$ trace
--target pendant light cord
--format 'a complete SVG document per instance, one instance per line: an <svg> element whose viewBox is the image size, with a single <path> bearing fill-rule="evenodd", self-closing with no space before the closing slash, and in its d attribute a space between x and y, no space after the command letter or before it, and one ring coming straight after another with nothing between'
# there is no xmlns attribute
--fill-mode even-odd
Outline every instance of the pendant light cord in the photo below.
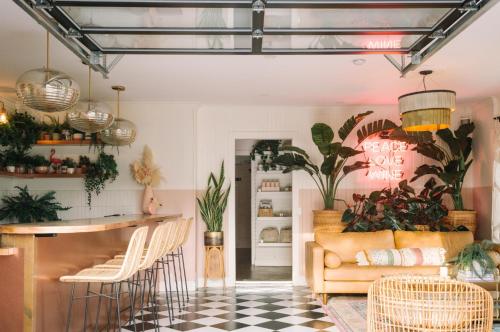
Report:
<svg viewBox="0 0 500 332"><path fill-rule="evenodd" d="M47 72L49 70L50 52L49 53L50 45L50 37L48 29L46 32L46 68Z"/></svg>
<svg viewBox="0 0 500 332"><path fill-rule="evenodd" d="M88 69L88 94L89 104L91 101L91 68L89 64Z"/></svg>
<svg viewBox="0 0 500 332"><path fill-rule="evenodd" d="M120 118L120 90L117 90L117 118Z"/></svg>
<svg viewBox="0 0 500 332"><path fill-rule="evenodd" d="M426 75L423 75L423 82L424 90L427 91L426 84Z"/></svg>

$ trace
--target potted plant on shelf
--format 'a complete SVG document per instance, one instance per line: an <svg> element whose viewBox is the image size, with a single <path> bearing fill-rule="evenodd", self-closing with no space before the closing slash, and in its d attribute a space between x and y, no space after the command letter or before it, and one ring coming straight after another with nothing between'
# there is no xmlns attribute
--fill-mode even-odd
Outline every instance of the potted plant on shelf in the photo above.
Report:
<svg viewBox="0 0 500 332"><path fill-rule="evenodd" d="M155 197L154 194L153 188L159 185L162 178L160 168L154 163L153 156L151 149L146 145L143 152L143 157L141 160L137 160L131 164L131 172L137 183L145 186L143 197L142 208L143 213L150 214L155 214L157 207L161 205Z"/></svg>
<svg viewBox="0 0 500 332"><path fill-rule="evenodd" d="M206 225L207 229L204 234L204 238L205 246L219 246L223 245L223 220L224 212L226 208L231 186L229 185L226 190L223 188L225 183L224 166L224 162L222 162L218 178L215 176L213 172L211 172L208 179L207 188L205 192L201 198L197 197L197 202L199 207L201 216Z"/></svg>
<svg viewBox="0 0 500 332"><path fill-rule="evenodd" d="M267 172L269 169L277 167L273 160L279 155L279 148L281 144L281 140L260 140L254 145L252 150L250 154L251 160L256 160L256 157L258 157L259 165L259 169L262 168L262 170Z"/></svg>
<svg viewBox="0 0 500 332"><path fill-rule="evenodd" d="M74 174L75 170L76 163L75 162L72 158L65 158L63 161L62 165L66 167L66 170L67 174Z"/></svg>
<svg viewBox="0 0 500 332"><path fill-rule="evenodd" d="M3 205L0 209L0 220L16 220L20 223L30 223L44 221L53 221L60 220L57 214L58 211L65 211L70 209L70 207L63 207L60 203L55 200L55 191L50 191L41 196L35 195L31 195L28 190L27 186L23 187L14 187L20 191L17 195L6 196L1 199Z"/></svg>
<svg viewBox="0 0 500 332"><path fill-rule="evenodd" d="M78 174L78 169L80 169L80 173L81 173L85 174L87 170L91 163L89 157L84 155L80 155L79 158L78 166L76 171Z"/></svg>
<svg viewBox="0 0 500 332"><path fill-rule="evenodd" d="M346 164L352 158L364 152L358 149L365 139L373 135L383 133L398 128L394 123L388 120L378 120L362 127L357 133L358 139L354 148L346 145L346 140L361 121L374 112L368 111L351 117L346 121L338 131L339 140L334 142L334 133L331 127L323 123L317 123L311 128L312 140L317 147L323 158L321 165L316 165L302 148L291 146L283 146L281 149L284 153L275 158L274 162L285 167L284 173L299 170L307 172L315 182L322 196L324 209L313 211L314 217L313 221L314 231L324 230L340 232L345 228L341 221L342 212L334 209L334 203L337 199L336 195L339 185L346 176L352 172L370 167L368 161L357 160L350 164Z"/></svg>
<svg viewBox="0 0 500 332"><path fill-rule="evenodd" d="M93 163L91 162L88 166L85 174L84 181L84 187L87 194L87 201L90 208L91 205L92 197L92 193L99 195L106 185L106 182L113 182L119 174L118 167L113 155L105 153L101 151L98 156L97 160Z"/></svg>
<svg viewBox="0 0 500 332"><path fill-rule="evenodd" d="M465 209L462 193L462 189L465 177L473 161L471 157L472 147L473 140L471 136L475 127L472 122L460 124L458 129L452 132L450 129L443 129L436 132L439 141L433 140L429 142L421 142L413 149L421 154L437 162L437 165L431 165L425 164L418 167L415 172L415 176L410 181L414 181L423 176L432 175L440 179L446 186L445 192L451 196L453 204L453 209L449 210L448 214L445 218L445 222L453 227L464 226L474 233L476 229L476 211Z"/></svg>
<svg viewBox="0 0 500 332"><path fill-rule="evenodd" d="M34 166L34 169L35 173L40 174L44 174L48 173L50 164L50 163L51 162L41 155L36 155L32 157L32 162Z"/></svg>
<svg viewBox="0 0 500 332"><path fill-rule="evenodd" d="M472 243L465 247L452 262L455 263L456 275L457 279L465 281L491 281L494 279L496 271L496 266L494 261L490 256L489 251L492 251L494 247L493 243L486 240L480 243Z"/></svg>

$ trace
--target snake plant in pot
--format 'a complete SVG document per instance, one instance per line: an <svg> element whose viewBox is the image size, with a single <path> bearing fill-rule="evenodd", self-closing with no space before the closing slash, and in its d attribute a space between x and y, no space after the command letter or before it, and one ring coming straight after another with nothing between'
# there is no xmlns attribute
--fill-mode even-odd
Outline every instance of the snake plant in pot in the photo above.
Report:
<svg viewBox="0 0 500 332"><path fill-rule="evenodd" d="M230 191L230 184L225 190L224 187L225 182L224 167L224 161L222 163L218 177L217 178L212 171L209 176L206 190L202 197L197 198L197 200L201 216L206 225L207 229L205 233L205 246L219 246L223 245L223 218L225 210L227 206L228 198Z"/></svg>
<svg viewBox="0 0 500 332"><path fill-rule="evenodd" d="M453 204L453 209L449 211L444 221L446 223L453 227L463 226L467 227L470 231L475 232L476 228L476 211L465 209L462 193L462 189L465 177L473 161L471 157L472 147L473 140L471 136L475 127L473 122L468 122L460 125L458 129L454 131L447 129L438 130L436 133L438 140L433 140L429 142L421 142L413 149L437 163L431 165L425 164L420 166L416 169L415 174L411 181L414 181L423 176L431 175L440 179L446 187L445 192L451 196Z"/></svg>
<svg viewBox="0 0 500 332"><path fill-rule="evenodd" d="M345 226L341 222L343 212L334 209L334 203L337 199L337 191L341 182L349 173L369 168L369 162L365 160L358 160L348 163L352 158L364 152L360 147L365 140L372 136L397 129L396 124L389 120L377 120L364 126L357 131L357 139L354 147L349 146L347 141L351 133L363 119L374 112L369 111L350 117L338 130L338 140L334 142L334 132L331 127L323 123L315 123L311 129L312 140L318 149L322 157L322 161L320 165L315 164L305 150L295 146L284 146L280 149L284 152L274 159L274 163L285 167L284 173L300 170L309 174L320 191L325 209L318 211L313 211L314 217L313 221L314 231L324 230L338 232L342 232Z"/></svg>

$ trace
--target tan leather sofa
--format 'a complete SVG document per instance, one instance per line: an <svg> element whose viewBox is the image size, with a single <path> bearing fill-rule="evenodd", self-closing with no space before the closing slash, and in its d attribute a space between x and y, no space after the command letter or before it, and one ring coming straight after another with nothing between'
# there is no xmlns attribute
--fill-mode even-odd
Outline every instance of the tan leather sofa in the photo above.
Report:
<svg viewBox="0 0 500 332"><path fill-rule="evenodd" d="M473 234L469 232L426 232L396 231L387 230L376 232L358 232L346 233L316 232L315 241L306 243L306 275L307 283L314 293L323 295L323 302L327 301L327 294L334 293L367 293L370 284L377 279L385 275L404 274L434 275L439 274L439 266L417 266L413 267L391 266L357 266L355 256L359 251L373 249L390 249L436 247L442 247L446 249L446 259L448 260L454 257L467 245L473 242Z"/></svg>

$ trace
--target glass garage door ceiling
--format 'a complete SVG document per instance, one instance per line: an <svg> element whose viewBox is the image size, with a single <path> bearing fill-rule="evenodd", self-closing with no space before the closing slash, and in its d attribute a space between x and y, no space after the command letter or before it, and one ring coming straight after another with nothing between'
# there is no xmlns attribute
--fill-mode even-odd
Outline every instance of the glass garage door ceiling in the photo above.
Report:
<svg viewBox="0 0 500 332"><path fill-rule="evenodd" d="M432 1L428 0L350 0L154 0L130 1L106 0L53 0L44 10L66 30L77 31L80 35L78 42L91 51L106 54L168 54L172 53L189 54L205 53L218 54L396 54L407 54L418 52L442 38L459 21L464 21L488 1L484 0L463 1L453 0ZM34 4L34 0L23 0Z"/></svg>

